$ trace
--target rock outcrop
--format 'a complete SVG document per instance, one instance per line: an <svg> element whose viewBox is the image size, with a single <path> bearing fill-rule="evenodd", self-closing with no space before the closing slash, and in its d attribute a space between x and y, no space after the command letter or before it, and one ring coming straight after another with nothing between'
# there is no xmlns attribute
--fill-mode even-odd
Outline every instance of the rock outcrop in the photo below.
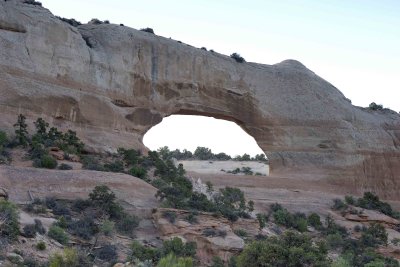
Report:
<svg viewBox="0 0 400 267"><path fill-rule="evenodd" d="M47 9L18 0L0 1L0 128L11 130L17 114L24 113L30 121L40 116L61 129L73 128L84 141L94 150L115 150L118 146L144 148L142 141L144 134L165 117L174 114L186 114L210 116L235 122L254 138L270 159L271 175L306 176L322 179L361 191L372 190L384 198L400 199L400 115L390 111L372 111L353 106L339 90L297 61L289 60L273 65L265 65L253 63L238 63L227 56L194 48L176 41L115 24L87 24L74 27L52 15Z"/></svg>
<svg viewBox="0 0 400 267"><path fill-rule="evenodd" d="M197 220L195 223L191 223L184 219L186 217L191 213L189 211L170 209L158 209L153 215L153 219L162 239L167 240L177 236L186 242L196 242L197 246L196 254L202 264L207 264L211 262L213 256L221 257L226 262L231 256L236 254L242 250L245 244L243 239L238 237L233 230L243 225L239 224L235 228L233 223L224 218L217 218L211 215L213 214L201 213L195 216ZM252 232L259 227L256 220L247 220L248 222L242 223L248 227L253 226ZM173 212L177 218L172 222L163 216L164 212ZM207 234L208 232L212 233L215 232L215 234Z"/></svg>

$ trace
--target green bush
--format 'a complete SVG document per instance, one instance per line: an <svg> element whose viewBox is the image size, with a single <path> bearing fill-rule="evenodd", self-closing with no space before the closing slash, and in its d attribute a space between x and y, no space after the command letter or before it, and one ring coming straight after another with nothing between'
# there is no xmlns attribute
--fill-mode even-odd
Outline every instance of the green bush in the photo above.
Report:
<svg viewBox="0 0 400 267"><path fill-rule="evenodd" d="M379 105L374 102L373 102L369 105L369 109L372 110L376 111L378 110L382 110L383 108L383 106L381 105Z"/></svg>
<svg viewBox="0 0 400 267"><path fill-rule="evenodd" d="M237 267L258 266L291 267L300 266L329 266L329 261L327 258L327 251L322 244L318 243L314 245L310 238L306 235L302 234L297 234L293 232L288 232L278 237L271 237L261 241L255 241L248 245L238 257Z"/></svg>
<svg viewBox="0 0 400 267"><path fill-rule="evenodd" d="M96 250L96 256L101 260L109 262L114 262L118 258L117 249L115 245L112 245L108 244Z"/></svg>
<svg viewBox="0 0 400 267"><path fill-rule="evenodd" d="M54 169L57 167L57 163L56 159L54 159L51 155L45 154L38 160L34 160L34 162L33 166L37 168L41 168Z"/></svg>
<svg viewBox="0 0 400 267"><path fill-rule="evenodd" d="M17 208L13 203L7 201L1 200L0 201L0 220L2 223L0 229L0 237L3 238L7 239L10 241L15 241L17 238L20 232L19 231L19 216Z"/></svg>
<svg viewBox="0 0 400 267"><path fill-rule="evenodd" d="M139 177L138 178L142 179L146 178L147 173L146 169L140 166L134 166L127 172L131 175L135 177Z"/></svg>
<svg viewBox="0 0 400 267"><path fill-rule="evenodd" d="M177 216L175 212L173 211L163 211L162 216L162 217L166 219L171 223L175 223Z"/></svg>
<svg viewBox="0 0 400 267"><path fill-rule="evenodd" d="M85 240L90 240L93 236L99 232L98 226L97 225L94 221L92 217L84 217L84 218L68 223L68 232Z"/></svg>
<svg viewBox="0 0 400 267"><path fill-rule="evenodd" d="M230 57L234 59L236 62L241 63L245 62L245 59L244 58L239 55L241 54L235 53L231 54Z"/></svg>
<svg viewBox="0 0 400 267"><path fill-rule="evenodd" d="M173 239L164 241L163 243L163 247L162 251L163 255L167 255L171 253L179 257L194 257L196 253L196 243L194 242L187 242L186 244L182 242L182 240L178 237L174 237Z"/></svg>
<svg viewBox="0 0 400 267"><path fill-rule="evenodd" d="M355 200L353 196L346 195L345 198L345 200L346 204L350 205L354 205L355 204Z"/></svg>
<svg viewBox="0 0 400 267"><path fill-rule="evenodd" d="M101 232L105 235L108 236L112 236L114 232L115 228L115 222L108 220L104 220L106 221L103 221L100 227Z"/></svg>
<svg viewBox="0 0 400 267"><path fill-rule="evenodd" d="M149 247L146 247L141 244L137 241L134 241L131 246L131 252L128 258L129 261L133 261L138 260L142 262L148 260L152 261L154 263L158 262L161 256L161 252L157 249Z"/></svg>
<svg viewBox="0 0 400 267"><path fill-rule="evenodd" d="M117 161L112 162L104 164L104 170L109 172L113 172L122 173L124 172L124 166L122 161L117 160Z"/></svg>
<svg viewBox="0 0 400 267"><path fill-rule="evenodd" d="M115 225L116 227L116 229L119 233L130 236L133 234L133 230L139 225L139 221L141 221L136 216L128 214L126 214L117 220Z"/></svg>
<svg viewBox="0 0 400 267"><path fill-rule="evenodd" d="M375 223L374 222L367 230L363 232L361 237L361 241L365 246L370 247L375 247L379 245L387 245L388 239L388 235L385 229L381 224Z"/></svg>
<svg viewBox="0 0 400 267"><path fill-rule="evenodd" d="M256 215L257 221L258 219L260 229L263 229L266 225L267 220L268 222L268 217L266 215L259 213Z"/></svg>
<svg viewBox="0 0 400 267"><path fill-rule="evenodd" d="M193 259L189 257L177 257L173 254L172 253L160 259L159 263L158 263L157 267L193 267Z"/></svg>
<svg viewBox="0 0 400 267"><path fill-rule="evenodd" d="M67 244L69 240L68 236L62 228L58 226L53 225L49 228L48 235L49 237L57 241L61 244L65 245Z"/></svg>
<svg viewBox="0 0 400 267"><path fill-rule="evenodd" d="M40 241L36 244L36 248L41 251L46 250L46 244L42 241Z"/></svg>
<svg viewBox="0 0 400 267"><path fill-rule="evenodd" d="M390 204L380 201L379 197L376 195L370 192L365 192L363 196L363 197L358 199L355 205L362 208L366 209L375 210L379 211L386 215L396 218L399 218L399 213L393 210Z"/></svg>
<svg viewBox="0 0 400 267"><path fill-rule="evenodd" d="M321 223L320 217L319 215L315 213L311 213L308 217L308 224L317 229L319 229L322 225L322 221Z"/></svg>
<svg viewBox="0 0 400 267"><path fill-rule="evenodd" d="M211 267L223 267L225 266L224 263L220 257L216 256L215 255L212 259Z"/></svg>
<svg viewBox="0 0 400 267"><path fill-rule="evenodd" d="M36 229L35 224L29 224L25 226L24 225L23 231L23 235L28 238L34 238L36 235Z"/></svg>
<svg viewBox="0 0 400 267"><path fill-rule="evenodd" d="M333 210L343 210L347 208L348 207L347 204L346 204L340 199L337 198L333 200L334 203L332 207Z"/></svg>
<svg viewBox="0 0 400 267"><path fill-rule="evenodd" d="M248 232L247 234L246 230L242 229L237 229L239 230L235 230L234 233L238 236L242 238L246 238L248 236Z"/></svg>

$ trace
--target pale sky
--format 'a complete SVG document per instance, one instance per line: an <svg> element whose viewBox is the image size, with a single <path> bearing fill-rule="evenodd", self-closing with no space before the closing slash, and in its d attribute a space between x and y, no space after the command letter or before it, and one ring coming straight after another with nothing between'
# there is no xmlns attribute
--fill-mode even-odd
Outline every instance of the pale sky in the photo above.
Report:
<svg viewBox="0 0 400 267"><path fill-rule="evenodd" d="M273 65L286 59L296 59L341 90L355 105L368 106L371 101L400 112L400 0L394 0L252 0L192 0L147 1L125 0L71 0L67 1L43 0L43 5L57 15L69 18L74 18L84 23L94 18L108 20L112 23L121 23L136 29L152 27L157 35L168 37L198 47L205 47L227 55L237 51L248 61ZM145 144L152 148L161 139L166 141L165 145L171 146L167 141L173 139L174 143L179 143L184 138L175 133L167 135L166 130L169 126L164 126L164 121L158 134L153 135L157 140L150 140L145 136ZM193 118L185 124L187 129L199 125L205 131L194 138L190 147L201 145L199 140L212 130L211 122L197 121ZM251 146L250 141L232 139L231 144L246 151ZM219 131L226 133L221 137L225 140L230 128L224 128ZM220 148L227 153L228 148Z"/></svg>

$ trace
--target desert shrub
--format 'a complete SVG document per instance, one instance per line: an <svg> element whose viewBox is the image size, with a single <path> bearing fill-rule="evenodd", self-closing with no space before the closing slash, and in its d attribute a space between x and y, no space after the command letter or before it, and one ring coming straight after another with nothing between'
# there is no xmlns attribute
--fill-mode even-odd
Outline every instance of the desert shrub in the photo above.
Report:
<svg viewBox="0 0 400 267"><path fill-rule="evenodd" d="M339 234L343 237L346 237L348 234L346 228L335 223L331 216L327 216L325 220L325 228L322 229L322 233L326 235L334 234L338 233Z"/></svg>
<svg viewBox="0 0 400 267"><path fill-rule="evenodd" d="M297 234L293 232L288 232L278 237L271 237L261 241L255 241L248 245L238 257L237 267L258 266L270 266L283 267L306 266L329 266L329 261L327 258L327 251L323 244L320 243L314 244L308 236L303 234Z"/></svg>
<svg viewBox="0 0 400 267"><path fill-rule="evenodd" d="M234 53L229 56L234 59L236 62L241 63L245 62L245 59L237 53Z"/></svg>
<svg viewBox="0 0 400 267"><path fill-rule="evenodd" d="M216 256L215 255L212 259L211 267L223 267L225 266L224 263L220 257Z"/></svg>
<svg viewBox="0 0 400 267"><path fill-rule="evenodd" d="M110 172L114 172L123 173L124 171L124 166L122 161L116 160L116 161L104 164L104 170Z"/></svg>
<svg viewBox="0 0 400 267"><path fill-rule="evenodd" d="M71 165L63 163L57 168L60 170L69 170L73 169Z"/></svg>
<svg viewBox="0 0 400 267"><path fill-rule="evenodd" d="M2 131L0 131L0 150L2 150L8 143L8 138L6 133Z"/></svg>
<svg viewBox="0 0 400 267"><path fill-rule="evenodd" d="M136 150L132 149L128 149L120 148L118 150L118 154L121 155L125 163L129 166L138 164L140 159L140 152Z"/></svg>
<svg viewBox="0 0 400 267"><path fill-rule="evenodd" d="M159 264L158 262L157 267L193 267L193 259L189 257L177 257L173 254L172 253L160 259Z"/></svg>
<svg viewBox="0 0 400 267"><path fill-rule="evenodd" d="M36 249L37 249L41 251L46 250L46 245L43 241L39 241L36 245Z"/></svg>
<svg viewBox="0 0 400 267"><path fill-rule="evenodd" d="M42 235L46 233L46 231L41 221L42 220L36 219L34 219L34 223L35 227L37 233L42 234Z"/></svg>
<svg viewBox="0 0 400 267"><path fill-rule="evenodd" d="M333 200L334 203L332 207L333 210L343 210L347 208L348 207L347 204L346 204L340 199L337 198Z"/></svg>
<svg viewBox="0 0 400 267"><path fill-rule="evenodd" d="M239 230L235 230L234 233L238 236L242 238L244 238L248 236L248 232L247 234L246 230L242 229L237 229Z"/></svg>
<svg viewBox="0 0 400 267"><path fill-rule="evenodd" d="M1 200L0 201L0 220L1 224L0 231L0 237L12 241L16 240L19 234L19 216L17 208L13 203L7 201Z"/></svg>
<svg viewBox="0 0 400 267"><path fill-rule="evenodd" d="M207 228L203 230L202 235L209 237L220 237L224 238L227 234L225 230L221 230L212 228Z"/></svg>
<svg viewBox="0 0 400 267"><path fill-rule="evenodd" d="M68 243L69 239L68 236L62 228L58 226L54 225L53 225L49 228L48 235L49 237L59 242L59 243L64 245Z"/></svg>
<svg viewBox="0 0 400 267"><path fill-rule="evenodd" d="M148 33L155 34L153 29L148 27L146 28L139 29L141 30L139 31L147 32Z"/></svg>
<svg viewBox="0 0 400 267"><path fill-rule="evenodd" d="M46 197L45 201L46 207L52 210L53 214L59 216L70 215L70 211L68 207L65 202L59 201L52 197Z"/></svg>
<svg viewBox="0 0 400 267"><path fill-rule="evenodd" d="M184 243L181 241L183 240L178 237L174 237L173 239L164 241L162 251L163 255L167 255L171 253L172 253L179 257L194 257L196 253L196 243L194 242L190 242Z"/></svg>
<svg viewBox="0 0 400 267"><path fill-rule="evenodd" d="M398 218L399 214L395 211L392 209L391 205L385 202L380 201L379 197L376 195L370 192L365 192L363 196L363 197L358 199L355 205L365 209L376 210L381 212L386 215L396 218Z"/></svg>
<svg viewBox="0 0 400 267"><path fill-rule="evenodd" d="M361 241L365 246L370 247L375 247L379 245L387 245L388 239L388 235L385 229L381 224L375 223L363 232L361 237Z"/></svg>
<svg viewBox="0 0 400 267"><path fill-rule="evenodd" d="M116 260L118 256L116 246L112 245L109 244L102 247L97 250L96 251L96 256L100 259L108 262L112 262Z"/></svg>
<svg viewBox="0 0 400 267"><path fill-rule="evenodd" d="M195 214L193 213L189 213L188 215L184 217L184 220L190 223L191 224L197 224L198 222L198 220Z"/></svg>
<svg viewBox="0 0 400 267"><path fill-rule="evenodd" d="M129 261L133 261L138 260L142 262L148 260L149 260L155 263L158 262L161 256L161 252L157 249L149 247L146 247L141 244L137 241L134 241L131 246L131 252L128 258Z"/></svg>
<svg viewBox="0 0 400 267"><path fill-rule="evenodd" d="M82 168L84 169L98 171L104 171L104 168L97 158L93 156L87 155L85 156L83 156L81 162L82 160Z"/></svg>
<svg viewBox="0 0 400 267"><path fill-rule="evenodd" d="M349 205L353 205L355 204L355 200L353 196L346 195L345 198L345 203Z"/></svg>
<svg viewBox="0 0 400 267"><path fill-rule="evenodd" d="M236 188L228 187L223 188L225 189L220 189L218 194L215 198L215 205L219 213L225 217L232 221L236 221L238 217L247 217L248 215L247 211L251 211L251 204L247 203L243 193L240 189Z"/></svg>
<svg viewBox="0 0 400 267"><path fill-rule="evenodd" d="M115 195L108 186L104 185L100 185L95 187L91 193L89 193L89 198L96 206L101 207L107 206L108 204L112 203L116 200L116 196Z"/></svg>
<svg viewBox="0 0 400 267"><path fill-rule="evenodd" d="M128 173L131 175L139 178L142 179L146 178L147 173L146 169L140 166L133 166L133 167L129 169Z"/></svg>
<svg viewBox="0 0 400 267"><path fill-rule="evenodd" d="M343 246L344 242L343 237L338 233L333 233L335 234L330 234L326 236L326 241L328 246L332 249L336 249Z"/></svg>
<svg viewBox="0 0 400 267"><path fill-rule="evenodd" d="M85 217L82 219L78 219L80 220L73 221L68 224L68 232L74 235L86 240L90 240L95 234L99 232L99 230L96 224L93 219L93 218L89 217Z"/></svg>
<svg viewBox="0 0 400 267"><path fill-rule="evenodd" d="M56 253L50 256L48 266L51 267L80 267L93 266L87 264L87 259L84 259L84 256L75 249L73 248L65 248L62 254Z"/></svg>
<svg viewBox="0 0 400 267"><path fill-rule="evenodd" d="M106 221L103 221L100 227L100 231L105 235L108 236L112 236L113 233L115 229L115 222L108 220L104 220Z"/></svg>
<svg viewBox="0 0 400 267"><path fill-rule="evenodd" d="M376 111L377 110L382 110L383 108L383 106L381 105L379 105L374 102L373 101L370 105L369 103L369 109L372 110Z"/></svg>
<svg viewBox="0 0 400 267"><path fill-rule="evenodd" d="M45 154L38 160L34 161L34 162L33 166L37 168L41 168L54 169L57 167L57 160L52 157L51 155Z"/></svg>
<svg viewBox="0 0 400 267"><path fill-rule="evenodd" d="M266 225L267 220L268 222L268 217L266 215L259 213L255 215L257 216L256 217L259 223L260 230L261 229L263 229Z"/></svg>
<svg viewBox="0 0 400 267"><path fill-rule="evenodd" d="M89 200L77 199L73 201L72 206L72 210L73 210L77 212L81 212L85 210L86 209L91 206L91 201Z"/></svg>
<svg viewBox="0 0 400 267"><path fill-rule="evenodd" d="M216 211L216 207L214 203L207 198L207 196L202 193L194 192L193 192L187 204L188 208L195 210L205 211L209 212L213 212Z"/></svg>
<svg viewBox="0 0 400 267"><path fill-rule="evenodd" d="M34 238L36 235L36 229L35 224L29 224L25 226L24 225L23 231L23 235L28 238Z"/></svg>
<svg viewBox="0 0 400 267"><path fill-rule="evenodd" d="M131 236L134 230L139 224L140 219L135 216L130 214L126 214L123 216L118 220L116 222L115 226L117 231L122 234Z"/></svg>
<svg viewBox="0 0 400 267"><path fill-rule="evenodd" d="M322 221L321 223L320 217L319 215L315 213L312 213L308 216L307 221L308 219L308 224L317 229L319 229L322 225Z"/></svg>

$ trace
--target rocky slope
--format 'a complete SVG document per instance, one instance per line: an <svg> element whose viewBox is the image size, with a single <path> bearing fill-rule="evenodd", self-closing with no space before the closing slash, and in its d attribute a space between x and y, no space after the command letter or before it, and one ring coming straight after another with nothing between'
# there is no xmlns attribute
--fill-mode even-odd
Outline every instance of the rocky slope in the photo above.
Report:
<svg viewBox="0 0 400 267"><path fill-rule="evenodd" d="M400 115L390 111L371 111L353 106L340 91L295 60L287 60L274 65L266 65L251 63L238 63L227 56L194 48L176 41L115 24L87 24L74 27L58 19L47 9L18 0L0 1L0 112L2 117L0 127L11 130L16 114L24 113L30 120L41 116L60 128L74 128L83 139L95 150L114 150L118 146L143 148L142 139L147 130L161 121L163 117L173 114L189 114L209 116L234 121L253 137L269 157L272 175L284 173L293 176L316 176L334 180L348 187L372 190L387 198L400 199Z"/></svg>

